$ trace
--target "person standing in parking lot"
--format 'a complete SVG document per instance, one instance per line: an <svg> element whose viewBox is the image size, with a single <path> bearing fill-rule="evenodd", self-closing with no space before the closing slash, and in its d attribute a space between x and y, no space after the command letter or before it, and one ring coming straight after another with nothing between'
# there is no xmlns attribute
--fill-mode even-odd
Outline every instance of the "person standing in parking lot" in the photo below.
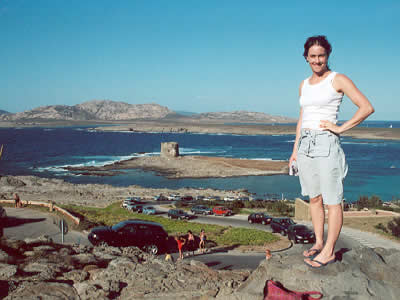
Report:
<svg viewBox="0 0 400 300"><path fill-rule="evenodd" d="M175 236L175 238L177 245L179 253L179 259L183 259L183 257L184 259L182 250L184 243L185 245L186 240L183 238L179 236Z"/></svg>
<svg viewBox="0 0 400 300"><path fill-rule="evenodd" d="M328 65L328 60L333 48L325 36L311 36L305 42L303 55L310 67L312 72L311 76L301 82L299 89L300 105L300 114L297 125L295 142L293 148L293 152L289 160L289 168L293 168L296 160L297 162L299 177L303 196L308 196L310 200L310 210L316 238L315 244L308 250L303 253L307 265L313 268L321 268L336 260L334 251L335 245L339 237L343 222L342 202L343 198L343 181L347 172L347 166L344 153L340 144L340 134L358 125L375 111L370 102L347 76L332 71ZM344 94L359 108L351 119L340 125L337 124L338 113ZM324 227L325 213L324 204L328 209L328 235L324 244Z"/></svg>
<svg viewBox="0 0 400 300"><path fill-rule="evenodd" d="M22 206L22 205L19 195L16 193L14 193L15 208L21 208Z"/></svg>
<svg viewBox="0 0 400 300"><path fill-rule="evenodd" d="M205 245L206 237L204 229L201 229L200 236L200 238L199 249L201 253L204 253L205 249Z"/></svg>
<svg viewBox="0 0 400 300"><path fill-rule="evenodd" d="M195 238L192 232L193 231L188 230L188 235L187 244L188 252L190 252L191 251L193 256L194 256L195 244Z"/></svg>

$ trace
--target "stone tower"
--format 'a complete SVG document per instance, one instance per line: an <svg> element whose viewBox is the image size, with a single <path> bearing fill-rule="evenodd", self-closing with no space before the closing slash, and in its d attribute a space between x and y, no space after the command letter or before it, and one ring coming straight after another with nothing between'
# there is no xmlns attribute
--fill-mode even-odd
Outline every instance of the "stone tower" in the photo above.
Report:
<svg viewBox="0 0 400 300"><path fill-rule="evenodd" d="M161 143L161 157L172 158L178 157L179 155L179 146L177 142L164 142L166 143Z"/></svg>

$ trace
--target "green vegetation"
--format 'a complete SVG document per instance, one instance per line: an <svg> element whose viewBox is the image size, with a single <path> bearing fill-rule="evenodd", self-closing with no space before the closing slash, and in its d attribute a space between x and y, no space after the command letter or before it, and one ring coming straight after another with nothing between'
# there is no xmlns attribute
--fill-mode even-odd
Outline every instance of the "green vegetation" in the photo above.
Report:
<svg viewBox="0 0 400 300"><path fill-rule="evenodd" d="M62 207L82 218L86 224L87 228L99 225L112 225L127 219L137 219L153 221L161 224L169 235L180 235L186 234L189 229L197 236L202 228L206 231L207 239L217 243L217 245L263 245L267 243L271 243L279 240L279 237L267 232L258 230L239 228L235 228L224 226L205 224L176 220L171 220L163 217L151 215L145 215L131 212L121 208L119 203L115 203L105 208L96 208L71 205L64 205Z"/></svg>

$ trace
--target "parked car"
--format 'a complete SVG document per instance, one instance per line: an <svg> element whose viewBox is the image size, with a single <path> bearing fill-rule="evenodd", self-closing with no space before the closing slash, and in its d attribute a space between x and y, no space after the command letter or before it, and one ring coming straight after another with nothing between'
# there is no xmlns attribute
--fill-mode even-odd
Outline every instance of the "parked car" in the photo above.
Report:
<svg viewBox="0 0 400 300"><path fill-rule="evenodd" d="M180 209L170 209L168 212L168 217L171 219L177 219L182 220L184 219L188 220L192 218L192 216L188 214L184 211Z"/></svg>
<svg viewBox="0 0 400 300"><path fill-rule="evenodd" d="M142 212L143 214L152 215L156 214L156 209L152 206L144 206Z"/></svg>
<svg viewBox="0 0 400 300"><path fill-rule="evenodd" d="M143 205L141 204L135 204L132 206L132 210L137 212L138 213L142 213L143 211Z"/></svg>
<svg viewBox="0 0 400 300"><path fill-rule="evenodd" d="M225 196L223 200L226 201L232 201L236 200L236 198L232 196Z"/></svg>
<svg viewBox="0 0 400 300"><path fill-rule="evenodd" d="M123 208L124 208L131 211L135 211L136 205L138 204L127 203L125 204L123 204Z"/></svg>
<svg viewBox="0 0 400 300"><path fill-rule="evenodd" d="M171 201L177 201L181 200L181 197L179 195L173 194L171 194L167 196L167 199Z"/></svg>
<svg viewBox="0 0 400 300"><path fill-rule="evenodd" d="M213 208L213 213L218 216L219 215L228 216L232 215L232 211L229 209L225 207L221 206L217 206Z"/></svg>
<svg viewBox="0 0 400 300"><path fill-rule="evenodd" d="M204 205L196 205L191 208L191 212L194 214L212 215L213 214L213 210L210 208Z"/></svg>
<svg viewBox="0 0 400 300"><path fill-rule="evenodd" d="M205 199L205 196L201 195L198 195L195 197L196 201L201 201Z"/></svg>
<svg viewBox="0 0 400 300"><path fill-rule="evenodd" d="M270 225L273 233L274 232L278 232L282 234L282 235L286 235L288 231L289 226L296 224L292 219L287 217L282 217L284 218L274 218L272 219Z"/></svg>
<svg viewBox="0 0 400 300"><path fill-rule="evenodd" d="M272 217L264 213L253 213L248 216L248 221L250 224L255 223L260 223L264 225L270 224L272 219Z"/></svg>
<svg viewBox="0 0 400 300"><path fill-rule="evenodd" d="M242 196L244 197L239 197L238 200L241 201L250 201L250 198L246 196Z"/></svg>
<svg viewBox="0 0 400 300"><path fill-rule="evenodd" d="M122 207L127 208L127 206L131 206L136 204L140 204L142 203L140 198L138 197L128 197L123 201L122 206Z"/></svg>
<svg viewBox="0 0 400 300"><path fill-rule="evenodd" d="M93 228L88 236L89 241L94 245L107 245L120 247L131 246L136 246L152 254L156 254L166 249L168 235L160 223L140 220L126 220L111 226L104 226Z"/></svg>
<svg viewBox="0 0 400 300"><path fill-rule="evenodd" d="M183 196L182 196L180 200L182 201L186 201L189 202L194 200L193 196L189 195L185 195Z"/></svg>
<svg viewBox="0 0 400 300"><path fill-rule="evenodd" d="M167 197L161 194L156 196L155 196L152 198L156 201L167 201L168 199Z"/></svg>
<svg viewBox="0 0 400 300"><path fill-rule="evenodd" d="M314 232L304 225L290 225L288 229L288 239L294 241L295 244L300 242L301 243L314 243L315 241L315 236Z"/></svg>

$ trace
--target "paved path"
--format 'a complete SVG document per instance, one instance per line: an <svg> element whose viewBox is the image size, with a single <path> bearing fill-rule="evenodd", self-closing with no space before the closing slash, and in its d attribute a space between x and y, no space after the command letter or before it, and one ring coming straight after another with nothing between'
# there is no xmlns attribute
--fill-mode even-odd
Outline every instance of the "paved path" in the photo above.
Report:
<svg viewBox="0 0 400 300"><path fill-rule="evenodd" d="M46 213L41 211L25 208L13 208L5 207L7 214L7 223L4 229L4 236L22 240L26 238L36 238L45 235L49 236L55 243L62 243L62 236L59 228L54 221L59 221L59 218L54 214ZM87 235L77 231L70 230L64 237L64 243L71 244L77 243L78 244L90 245L90 243L87 239Z"/></svg>

